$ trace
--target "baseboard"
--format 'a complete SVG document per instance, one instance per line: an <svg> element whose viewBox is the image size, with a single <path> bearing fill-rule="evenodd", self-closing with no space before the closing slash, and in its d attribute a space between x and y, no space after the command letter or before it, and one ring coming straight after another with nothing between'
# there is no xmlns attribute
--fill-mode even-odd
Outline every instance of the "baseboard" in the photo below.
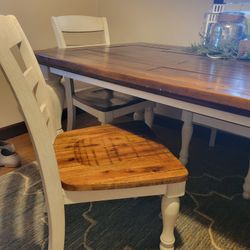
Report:
<svg viewBox="0 0 250 250"><path fill-rule="evenodd" d="M11 138L28 132L24 121L22 122L17 123L1 128L0 129L0 140L7 140ZM62 119L65 120L67 119L67 113L66 109L64 109L62 115ZM77 110L77 115L83 112L81 112L81 111Z"/></svg>
<svg viewBox="0 0 250 250"><path fill-rule="evenodd" d="M18 123L1 128L0 129L0 139L2 140L6 140L19 135L23 134L27 132L27 130L26 126L24 122L20 122Z"/></svg>

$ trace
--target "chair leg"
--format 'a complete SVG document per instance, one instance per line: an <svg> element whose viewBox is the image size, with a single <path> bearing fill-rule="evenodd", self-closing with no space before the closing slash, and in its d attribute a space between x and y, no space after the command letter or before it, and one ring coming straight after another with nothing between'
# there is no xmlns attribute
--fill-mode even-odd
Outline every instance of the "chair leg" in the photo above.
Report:
<svg viewBox="0 0 250 250"><path fill-rule="evenodd" d="M215 145L216 137L217 133L217 129L212 128L211 130L209 142L209 147L214 147Z"/></svg>
<svg viewBox="0 0 250 250"><path fill-rule="evenodd" d="M151 128L152 128L154 116L154 112L153 107L147 107L146 109L145 107L144 117L145 123Z"/></svg>
<svg viewBox="0 0 250 250"><path fill-rule="evenodd" d="M174 250L175 237L174 236L174 229L178 214L180 205L178 197L168 198L165 194L162 198L162 205L161 205L163 224L163 230L161 235L160 238L161 243L160 244L160 250Z"/></svg>
<svg viewBox="0 0 250 250"><path fill-rule="evenodd" d="M133 119L136 120L143 120L144 118L144 113L141 109L141 111L136 111L133 115Z"/></svg>
<svg viewBox="0 0 250 250"><path fill-rule="evenodd" d="M103 114L101 114L101 115L97 117L98 121L103 125L104 124L112 123L112 122L114 118L113 114L111 113L113 112L107 112Z"/></svg>
<svg viewBox="0 0 250 250"><path fill-rule="evenodd" d="M74 91L74 84L72 79L69 79L65 78L63 82L63 83L65 90L66 101L67 109L67 129L68 131L73 129L75 127L75 123L76 109L74 105L73 107L73 102L72 95Z"/></svg>
<svg viewBox="0 0 250 250"><path fill-rule="evenodd" d="M245 177L245 181L243 187L243 198L250 200L250 158L249 161L249 168L247 176Z"/></svg>
<svg viewBox="0 0 250 250"><path fill-rule="evenodd" d="M48 249L51 250L62 250L64 249L65 229L65 216L64 205L53 205L55 206L51 206L48 210L48 222L49 230Z"/></svg>
<svg viewBox="0 0 250 250"><path fill-rule="evenodd" d="M67 131L72 130L76 127L76 107L72 105L72 107L71 108L67 108Z"/></svg>

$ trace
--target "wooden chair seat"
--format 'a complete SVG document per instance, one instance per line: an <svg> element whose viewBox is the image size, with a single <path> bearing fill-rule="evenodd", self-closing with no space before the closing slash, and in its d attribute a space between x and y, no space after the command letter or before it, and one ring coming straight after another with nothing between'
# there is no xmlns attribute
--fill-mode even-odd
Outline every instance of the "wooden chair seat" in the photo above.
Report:
<svg viewBox="0 0 250 250"><path fill-rule="evenodd" d="M186 180L187 174L187 170L163 144L161 144L152 131L142 122L137 121L118 125L106 125L87 128L65 132L57 136L54 145L62 183L64 189L73 191L100 190L126 188L182 182Z"/></svg>
<svg viewBox="0 0 250 250"><path fill-rule="evenodd" d="M114 91L102 88L89 88L91 89L75 92L75 93L72 98L99 111L103 112L107 112L111 111L131 105L139 103L144 101L143 99L124 94Z"/></svg>

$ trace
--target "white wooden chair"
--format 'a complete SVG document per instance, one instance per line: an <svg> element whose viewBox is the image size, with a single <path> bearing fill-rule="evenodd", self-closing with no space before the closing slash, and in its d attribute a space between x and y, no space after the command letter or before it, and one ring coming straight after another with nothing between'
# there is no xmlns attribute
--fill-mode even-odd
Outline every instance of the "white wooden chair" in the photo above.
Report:
<svg viewBox="0 0 250 250"><path fill-rule="evenodd" d="M75 106L94 116L103 124L111 122L115 118L128 114L145 110L144 117L146 123L150 126L152 126L153 120L153 111L154 103L135 97L98 87L91 87L91 85L87 85L82 83L77 86L84 86L84 89L79 90L75 90L75 88L73 80L65 79L66 101L67 105L68 117L67 130L70 130L75 127ZM58 47L61 48L73 48L87 46L110 45L110 41L107 21L105 17L95 17L87 16L71 15L69 16L53 16L51 19ZM85 37L81 39L80 44L76 45L70 45L65 38L65 34L72 33L81 35L101 33L103 33L104 39L104 43L95 43L88 41L86 42L87 38ZM133 117L136 118L144 118L139 115Z"/></svg>
<svg viewBox="0 0 250 250"><path fill-rule="evenodd" d="M18 22L14 16L0 16L0 64L21 108L36 154L37 162L40 169L48 215L49 235L49 250L62 250L64 246L65 223L64 205L83 202L157 195L163 195L162 204L163 230L161 237L160 249L173 249L174 239L174 226L179 208L179 196L184 196L187 171L180 161L173 156L165 146L158 142L150 130L143 122L137 121L124 125L104 125L82 129L62 132L60 121L62 108L60 95L52 91L49 85L47 85L44 79L32 50ZM21 66L12 48L17 50L23 62Z"/></svg>

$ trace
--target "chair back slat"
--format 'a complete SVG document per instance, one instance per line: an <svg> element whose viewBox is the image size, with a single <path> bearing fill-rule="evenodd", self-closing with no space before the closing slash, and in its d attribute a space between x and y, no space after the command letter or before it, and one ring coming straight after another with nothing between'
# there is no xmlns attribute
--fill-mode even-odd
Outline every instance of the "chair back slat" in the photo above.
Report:
<svg viewBox="0 0 250 250"><path fill-rule="evenodd" d="M58 16L57 17L53 16L51 19L53 28L56 36L57 43L59 48L64 48L68 47L64 35L64 33L82 33L103 32L104 34L104 43L95 45L109 45L110 43L109 33L108 28L107 21L105 17L101 17L83 16L74 15L70 16ZM92 42L91 45L93 45Z"/></svg>
<svg viewBox="0 0 250 250"><path fill-rule="evenodd" d="M56 23L60 28L62 32L92 32L103 31L104 27L103 18L97 17L71 15L73 16L65 16L53 17Z"/></svg>
<svg viewBox="0 0 250 250"><path fill-rule="evenodd" d="M36 88L39 81L39 80L32 67L30 67L24 72L24 76L31 90L34 91L35 94L35 88Z"/></svg>
<svg viewBox="0 0 250 250"><path fill-rule="evenodd" d="M50 120L50 116L47 105L46 104L42 104L41 106L40 104L40 110L43 115L46 125L48 126Z"/></svg>

